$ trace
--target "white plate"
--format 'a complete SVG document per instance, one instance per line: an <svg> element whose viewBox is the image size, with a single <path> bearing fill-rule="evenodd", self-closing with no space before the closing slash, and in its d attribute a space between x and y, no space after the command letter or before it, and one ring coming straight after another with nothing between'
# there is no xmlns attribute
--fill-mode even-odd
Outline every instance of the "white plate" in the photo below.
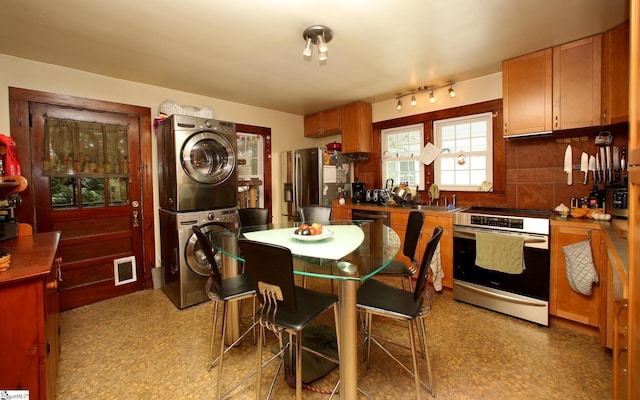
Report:
<svg viewBox="0 0 640 400"><path fill-rule="evenodd" d="M324 228L323 227L323 231L321 234L315 235L299 235L294 233L295 229L290 233L290 236L295 239L303 241L318 241L326 239L333 236L334 234L335 233L331 230Z"/></svg>

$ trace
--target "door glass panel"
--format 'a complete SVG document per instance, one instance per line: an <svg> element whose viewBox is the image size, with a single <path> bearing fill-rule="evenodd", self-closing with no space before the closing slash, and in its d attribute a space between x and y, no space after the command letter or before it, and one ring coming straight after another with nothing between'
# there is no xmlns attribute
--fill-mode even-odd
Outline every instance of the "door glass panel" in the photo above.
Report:
<svg viewBox="0 0 640 400"><path fill-rule="evenodd" d="M44 148L42 163L43 175L50 177L50 186L53 209L60 209L124 205L128 204L129 161L127 135L129 126L69 120L45 117Z"/></svg>
<svg viewBox="0 0 640 400"><path fill-rule="evenodd" d="M127 178L109 178L109 205L111 206L126 205L128 198L128 182Z"/></svg>
<svg viewBox="0 0 640 400"><path fill-rule="evenodd" d="M105 207L104 184L104 178L81 178L82 188L82 207Z"/></svg>
<svg viewBox="0 0 640 400"><path fill-rule="evenodd" d="M51 201L53 209L77 208L76 178L62 177L51 177Z"/></svg>

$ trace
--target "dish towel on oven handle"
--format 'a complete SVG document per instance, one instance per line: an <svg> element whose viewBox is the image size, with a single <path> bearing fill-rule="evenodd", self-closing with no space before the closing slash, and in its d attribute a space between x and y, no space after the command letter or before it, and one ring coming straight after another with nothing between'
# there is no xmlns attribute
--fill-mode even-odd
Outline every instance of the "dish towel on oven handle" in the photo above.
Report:
<svg viewBox="0 0 640 400"><path fill-rule="evenodd" d="M592 294L592 285L599 283L599 277L593 261L590 238L570 245L562 247L565 259L566 273L567 280L571 289L580 294L588 296Z"/></svg>
<svg viewBox="0 0 640 400"><path fill-rule="evenodd" d="M524 253L524 238L520 236L483 232L476 232L476 255L475 264L480 267L490 270L511 274L520 274L525 270Z"/></svg>

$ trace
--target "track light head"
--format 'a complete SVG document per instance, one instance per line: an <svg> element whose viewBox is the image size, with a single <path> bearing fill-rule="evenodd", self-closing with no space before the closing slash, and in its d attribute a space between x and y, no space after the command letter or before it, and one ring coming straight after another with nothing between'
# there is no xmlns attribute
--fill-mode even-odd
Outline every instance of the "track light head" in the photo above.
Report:
<svg viewBox="0 0 640 400"><path fill-rule="evenodd" d="M416 95L412 95L411 100L411 105L414 106L418 103L417 102L415 96Z"/></svg>
<svg viewBox="0 0 640 400"><path fill-rule="evenodd" d="M312 40L309 36L306 40L307 40L305 49L303 51L303 55L306 57L311 57L312 53L312 44L313 46Z"/></svg>
<svg viewBox="0 0 640 400"><path fill-rule="evenodd" d="M396 109L399 110L403 109L402 108L402 102L399 98L398 100Z"/></svg>
<svg viewBox="0 0 640 400"><path fill-rule="evenodd" d="M429 102L431 103L435 103L436 99L435 100L433 89L430 93L430 95Z"/></svg>
<svg viewBox="0 0 640 400"><path fill-rule="evenodd" d="M451 85L448 90L449 95L452 99L453 98L456 96L456 93L453 88L453 85Z"/></svg>

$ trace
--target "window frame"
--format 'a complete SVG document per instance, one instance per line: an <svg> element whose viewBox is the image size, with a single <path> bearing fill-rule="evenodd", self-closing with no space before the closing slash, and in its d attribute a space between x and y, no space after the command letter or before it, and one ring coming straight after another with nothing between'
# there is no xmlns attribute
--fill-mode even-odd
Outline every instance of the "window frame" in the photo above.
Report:
<svg viewBox="0 0 640 400"><path fill-rule="evenodd" d="M478 184L455 184L443 183L441 179L442 165L442 161L448 159L453 159L463 154L466 158L477 156L483 156L485 159L485 178L482 182L488 182L490 188L494 179L494 162L493 113L489 112L485 112L443 119L433 120L432 124L433 128L433 134L435 145L443 150L439 157L433 162L434 181L441 190L476 192L488 190L482 188L482 183ZM484 137L486 146L484 150L470 150L456 152L456 155L448 156L446 150L443 145L442 128L458 124L468 120L470 124L476 122L485 122L487 125L486 134ZM468 140L472 140L471 132ZM473 161L469 158L468 162Z"/></svg>
<svg viewBox="0 0 640 400"><path fill-rule="evenodd" d="M422 150L425 145L425 128L423 123L418 123L383 129L380 132L381 146L381 176L383 183L390 179L387 175L387 163L394 162L413 161L417 163L417 182L418 190L425 190L425 170L424 166L420 160L420 155ZM397 134L407 133L418 129L420 139L419 148L409 156L392 156L387 149L387 136ZM400 181L392 177L395 185L399 185ZM411 182L410 186L415 186Z"/></svg>

